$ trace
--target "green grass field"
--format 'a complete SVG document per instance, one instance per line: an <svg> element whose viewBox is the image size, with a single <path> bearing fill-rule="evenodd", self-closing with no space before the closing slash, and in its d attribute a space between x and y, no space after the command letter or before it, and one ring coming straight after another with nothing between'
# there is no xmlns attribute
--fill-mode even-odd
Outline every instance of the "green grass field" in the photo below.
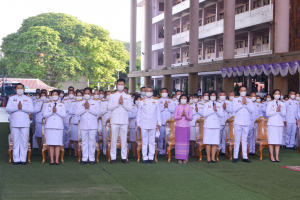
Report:
<svg viewBox="0 0 300 200"><path fill-rule="evenodd" d="M82 166L76 162L76 158L68 156L68 152L66 152L65 163L58 166L50 166L48 159L45 164L41 164L42 158L38 150L33 150L32 157L32 163L25 166L8 164L8 156L7 152L8 148L7 140L8 128L7 124L0 124L1 135L0 146L0 199L120 199L215 199L300 199L299 185L300 183L300 172L280 167L285 166L300 165L300 154L293 150L281 149L281 163L271 163L266 156L263 161L255 160L251 156L252 164L244 163L239 160L237 164L233 164L223 157L220 158L220 163L214 164L209 164L205 162L200 163L191 158L189 159L189 163L179 165L174 158L170 163L159 157L159 162L153 165L149 164L145 165L130 158L130 164L126 165L122 164L120 158L115 166L106 162L101 153L100 163L93 166L89 164Z"/></svg>

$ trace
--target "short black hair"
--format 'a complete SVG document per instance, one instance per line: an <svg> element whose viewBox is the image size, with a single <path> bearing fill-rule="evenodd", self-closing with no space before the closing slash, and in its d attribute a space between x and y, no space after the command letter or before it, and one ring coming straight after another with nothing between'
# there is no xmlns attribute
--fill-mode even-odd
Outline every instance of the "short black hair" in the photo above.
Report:
<svg viewBox="0 0 300 200"><path fill-rule="evenodd" d="M25 90L25 86L21 83L17 83L15 86L15 90L16 89L18 85L22 85Z"/></svg>
<svg viewBox="0 0 300 200"><path fill-rule="evenodd" d="M74 87L72 86L71 86L67 89L70 90L72 88L74 91Z"/></svg>
<svg viewBox="0 0 300 200"><path fill-rule="evenodd" d="M242 87L245 87L247 91L247 86L245 85L241 85L239 88L240 91Z"/></svg>
<svg viewBox="0 0 300 200"><path fill-rule="evenodd" d="M37 88L36 91L41 89Z"/></svg>
<svg viewBox="0 0 300 200"><path fill-rule="evenodd" d="M92 92L92 88L88 87L87 87L83 89L83 93L87 90L89 90L91 94Z"/></svg>
<svg viewBox="0 0 300 200"><path fill-rule="evenodd" d="M75 93L75 91L73 90L68 90L68 95L70 91L71 92Z"/></svg>
<svg viewBox="0 0 300 200"><path fill-rule="evenodd" d="M135 95L133 100L133 104L135 104L135 101L139 99L137 98L140 98L140 95Z"/></svg>
<svg viewBox="0 0 300 200"><path fill-rule="evenodd" d="M216 95L216 99L218 99L218 95L216 91L214 90L213 90L209 92L209 99L213 93Z"/></svg>
<svg viewBox="0 0 300 200"><path fill-rule="evenodd" d="M191 96L198 98L199 98L199 95L196 93L195 93Z"/></svg>
<svg viewBox="0 0 300 200"><path fill-rule="evenodd" d="M125 85L125 80L122 78L121 78L117 80L117 83L122 82L124 82Z"/></svg>
<svg viewBox="0 0 300 200"><path fill-rule="evenodd" d="M161 92L163 90L167 90L168 93L168 89L166 88L161 88Z"/></svg>
<svg viewBox="0 0 300 200"><path fill-rule="evenodd" d="M99 90L99 92L104 92L104 90Z"/></svg>
<svg viewBox="0 0 300 200"><path fill-rule="evenodd" d="M82 96L83 96L82 92L79 90L76 91L76 97L79 92Z"/></svg>
<svg viewBox="0 0 300 200"><path fill-rule="evenodd" d="M187 99L187 104L189 102L189 98L186 94L182 94L179 99L179 104L180 102L182 97L185 96Z"/></svg>
<svg viewBox="0 0 300 200"><path fill-rule="evenodd" d="M183 93L183 91L179 90L178 89L175 93L175 95L178 91L179 92Z"/></svg>
<svg viewBox="0 0 300 200"><path fill-rule="evenodd" d="M126 87L123 88L128 90L128 88Z"/></svg>
<svg viewBox="0 0 300 200"><path fill-rule="evenodd" d="M46 98L47 97L47 93L46 92L42 92L39 94L43 95L41 94L45 94Z"/></svg>
<svg viewBox="0 0 300 200"><path fill-rule="evenodd" d="M223 90L222 90L218 93L220 94L221 93L225 93L226 96L226 92Z"/></svg>
<svg viewBox="0 0 300 200"><path fill-rule="evenodd" d="M296 94L295 90L291 90L290 89L289 94L292 92L295 92Z"/></svg>
<svg viewBox="0 0 300 200"><path fill-rule="evenodd" d="M143 86L143 87L140 88L140 90L145 89L147 88Z"/></svg>
<svg viewBox="0 0 300 200"><path fill-rule="evenodd" d="M275 93L275 92L279 91L279 93L281 93L279 89L274 89L272 93L273 96Z"/></svg>
<svg viewBox="0 0 300 200"><path fill-rule="evenodd" d="M256 96L256 93L257 92L253 91L249 94L251 95L253 92Z"/></svg>
<svg viewBox="0 0 300 200"><path fill-rule="evenodd" d="M54 93L56 92L59 96L60 92L59 90L53 90L51 92L51 97L53 94Z"/></svg>

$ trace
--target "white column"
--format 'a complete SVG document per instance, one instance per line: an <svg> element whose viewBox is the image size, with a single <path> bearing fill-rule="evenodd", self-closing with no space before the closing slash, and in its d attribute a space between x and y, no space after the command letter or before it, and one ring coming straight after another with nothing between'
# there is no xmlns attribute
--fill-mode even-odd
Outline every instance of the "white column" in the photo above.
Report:
<svg viewBox="0 0 300 200"><path fill-rule="evenodd" d="M130 72L135 71L136 71L136 21L137 5L137 1L135 0L131 0L131 12L130 19L131 17L130 30ZM135 92L136 84L136 78L129 78L129 90L132 94L133 93Z"/></svg>
<svg viewBox="0 0 300 200"><path fill-rule="evenodd" d="M277 0L275 2L275 38L274 42L275 42L274 47L275 53L279 53L288 52L289 50L289 12L290 0L279 1Z"/></svg>
<svg viewBox="0 0 300 200"><path fill-rule="evenodd" d="M216 2L216 21L219 21L220 19L220 2Z"/></svg>
<svg viewBox="0 0 300 200"><path fill-rule="evenodd" d="M199 47L198 43L199 35L199 0L190 0L190 16L189 20L190 24L189 37L189 63L192 64L197 64L198 62L198 51Z"/></svg>
<svg viewBox="0 0 300 200"><path fill-rule="evenodd" d="M273 25L269 26L269 51L273 50L273 26L271 26Z"/></svg>
<svg viewBox="0 0 300 200"><path fill-rule="evenodd" d="M214 57L218 58L219 56L219 49L220 41L217 39L215 39L215 54L216 56Z"/></svg>
<svg viewBox="0 0 300 200"><path fill-rule="evenodd" d="M253 53L253 32L249 31L248 34L248 54Z"/></svg>
<svg viewBox="0 0 300 200"><path fill-rule="evenodd" d="M224 52L223 55L224 59L234 59L234 54L235 34L235 1L224 1L224 31L223 48Z"/></svg>
<svg viewBox="0 0 300 200"><path fill-rule="evenodd" d="M145 26L144 33L145 39L144 37L145 46L144 65L144 69L147 70L151 69L152 65L152 0L145 0ZM145 77L145 85L151 85L151 77L149 76L150 77Z"/></svg>

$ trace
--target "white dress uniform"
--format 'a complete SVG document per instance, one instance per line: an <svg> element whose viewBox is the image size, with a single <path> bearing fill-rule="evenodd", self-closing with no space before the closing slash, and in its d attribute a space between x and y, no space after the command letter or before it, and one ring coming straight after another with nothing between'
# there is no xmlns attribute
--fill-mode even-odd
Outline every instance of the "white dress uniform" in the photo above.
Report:
<svg viewBox="0 0 300 200"><path fill-rule="evenodd" d="M201 117L203 114L203 109L204 105L205 104L197 102L199 103L191 103L188 105L192 108L193 114L192 112L193 116L193 118L190 122L189 120L190 128L190 141L196 141L196 134L195 123L197 120L197 119L201 118ZM196 112L196 105L198 108L198 112Z"/></svg>
<svg viewBox="0 0 300 200"><path fill-rule="evenodd" d="M133 104L132 107L132 111L129 111L128 114L129 119L131 119L129 126L130 132L130 142L135 142L136 140L136 136L135 129L136 119L138 107L137 105Z"/></svg>
<svg viewBox="0 0 300 200"><path fill-rule="evenodd" d="M43 113L43 109L44 109L47 102L46 100L44 101L40 100L38 101L37 101L34 107L34 113L36 116L35 134L36 137L40 137L41 139L42 135L42 125Z"/></svg>
<svg viewBox="0 0 300 200"><path fill-rule="evenodd" d="M137 123L138 127L141 127L142 143L142 148L143 160L145 161L154 159L155 147L155 143L156 125L161 126L161 120L160 107L158 98L154 97L149 97L151 98L146 97L139 102L137 114ZM148 151L148 145L149 147L149 154Z"/></svg>
<svg viewBox="0 0 300 200"><path fill-rule="evenodd" d="M82 141L82 161L87 163L88 159L91 163L95 161L95 147L96 139L95 139L98 128L98 117L100 114L100 105L97 99L88 99L90 100L81 100L76 102L76 108L75 115L80 118L80 129ZM89 109L85 109L84 103L87 101L89 102Z"/></svg>
<svg viewBox="0 0 300 200"><path fill-rule="evenodd" d="M71 99L69 97L65 97L62 102L64 102L67 115L66 116L64 119L64 133L63 138L64 148L68 148L69 144L69 132L70 120L69 122L71 115L70 116L69 111L71 107L72 101L76 100L74 99L75 98Z"/></svg>
<svg viewBox="0 0 300 200"><path fill-rule="evenodd" d="M111 160L116 160L116 147L118 136L118 134L120 134L121 144L121 156L124 161L127 157L127 137L129 120L128 115L128 111L132 111L132 101L131 96L127 94L123 91L121 92L117 91L117 92L110 95L110 97L108 105L108 110L112 112L111 115L111 129L112 133L111 144L111 150L110 152L111 156ZM122 95L123 101L123 105L119 105L119 100Z"/></svg>
<svg viewBox="0 0 300 200"><path fill-rule="evenodd" d="M63 102L59 102L49 101L51 102L47 102L44 106L43 112L43 116L46 120L45 131L46 129L46 144L49 145L62 145L63 143L63 128L64 130L63 122L63 118L66 117L66 113L65 106ZM53 113L53 106L55 106L57 110L56 113Z"/></svg>
<svg viewBox="0 0 300 200"><path fill-rule="evenodd" d="M247 142L248 140L250 150L248 151L251 153L255 153L255 139L254 124L255 120L260 117L263 116L261 108L261 103L251 101L253 102L254 111L251 114L251 121L249 131L248 138Z"/></svg>
<svg viewBox="0 0 300 200"><path fill-rule="evenodd" d="M225 124L227 120L230 116L231 113L233 113L232 106L232 101L228 100L224 100L224 101L219 100L218 103L220 104L221 108L223 111L223 115L219 118L220 122L220 141L219 148L222 153L225 153L225 143L226 137ZM226 109L223 108L223 104L225 103L226 105Z"/></svg>
<svg viewBox="0 0 300 200"><path fill-rule="evenodd" d="M67 113L71 116L69 117L73 117L71 119L71 138L70 136L71 141L78 141L78 123L80 119L81 118L75 115L76 110L76 106L77 102L75 99L74 102L73 100L69 109L69 113Z"/></svg>
<svg viewBox="0 0 300 200"><path fill-rule="evenodd" d="M34 108L36 103L36 102L40 100L40 98L37 98L36 97L37 96L33 96L32 98L33 105ZM32 123L35 127L36 123L36 114L34 113L32 113ZM35 97L35 98L34 99L33 97Z"/></svg>
<svg viewBox="0 0 300 200"><path fill-rule="evenodd" d="M174 101L168 97L164 98L163 97L159 99L159 103L161 116L161 121L160 134L158 140L158 148L159 154L165 154L165 147L164 143L165 135L165 125L166 121L172 117L174 113L175 110ZM166 101L168 105L168 108L164 108L164 105Z"/></svg>
<svg viewBox="0 0 300 200"><path fill-rule="evenodd" d="M28 142L30 123L30 119L29 115L34 112L32 111L34 110L32 101L31 97L29 97L25 95L14 95L9 98L6 108L6 110L10 115L9 117L11 133L12 133L13 147L13 161L16 162L26 162L27 153L28 147ZM18 107L20 101L22 105L22 109L19 110Z"/></svg>
<svg viewBox="0 0 300 200"><path fill-rule="evenodd" d="M269 118L268 121L267 126L268 124L268 143L270 144L277 145L281 145L282 143L282 137L284 124L283 122L286 115L286 109L284 103L279 101L274 100L270 102L269 102L266 110L266 114L268 117ZM281 105L281 109L280 112L277 112L277 108L280 104Z"/></svg>
<svg viewBox="0 0 300 200"><path fill-rule="evenodd" d="M108 110L108 105L109 101L107 100L106 100L101 103L101 110L100 114L102 117L102 122L101 120L102 126L102 130L103 144L102 146L103 150L103 154L106 155L106 136L108 133L108 139L110 135L109 135L110 133L105 132L107 131L106 128L106 124L107 120L111 118L111 111Z"/></svg>
<svg viewBox="0 0 300 200"><path fill-rule="evenodd" d="M249 129L251 121L251 113L254 111L252 99L246 98L246 105L242 105L243 97L238 97L233 100L233 111L235 112L234 129L235 136L234 149L234 159L238 158L239 149L240 145L240 140L242 136L242 147L243 159L248 159L247 152L247 138L249 133Z"/></svg>
<svg viewBox="0 0 300 200"><path fill-rule="evenodd" d="M298 121L299 117L299 102L295 100L290 99L286 101L285 100L286 114L286 119L285 121L287 122L286 135L286 147L289 148L293 148L295 144L295 138L297 126L296 123Z"/></svg>
<svg viewBox="0 0 300 200"><path fill-rule="evenodd" d="M221 104L215 101L211 101L211 100L204 104L203 113L203 117L205 117L206 118L204 124L203 143L209 145L219 145L220 141L220 116L221 118L224 114L224 112L221 106ZM214 104L216 104L217 111L214 111L213 106L214 108Z"/></svg>
<svg viewBox="0 0 300 200"><path fill-rule="evenodd" d="M266 118L268 118L266 114L266 110L267 106L268 103L272 101L266 101L264 102L263 102L261 107L262 111L262 115Z"/></svg>

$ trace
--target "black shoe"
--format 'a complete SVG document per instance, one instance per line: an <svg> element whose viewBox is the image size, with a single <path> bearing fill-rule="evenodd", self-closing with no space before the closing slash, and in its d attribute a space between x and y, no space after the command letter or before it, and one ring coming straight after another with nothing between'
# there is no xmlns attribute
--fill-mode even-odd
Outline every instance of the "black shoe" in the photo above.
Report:
<svg viewBox="0 0 300 200"><path fill-rule="evenodd" d="M129 164L129 163L126 159L122 159L122 163L125 164Z"/></svg>
<svg viewBox="0 0 300 200"><path fill-rule="evenodd" d="M255 153L249 153L249 156L255 156Z"/></svg>
<svg viewBox="0 0 300 200"><path fill-rule="evenodd" d="M159 157L163 157L165 155L163 154L159 154Z"/></svg>
<svg viewBox="0 0 300 200"><path fill-rule="evenodd" d="M83 161L79 164L84 165L88 163L85 161Z"/></svg>
<svg viewBox="0 0 300 200"><path fill-rule="evenodd" d="M296 147L294 147L293 150L298 150L298 148Z"/></svg>
<svg viewBox="0 0 300 200"><path fill-rule="evenodd" d="M250 163L252 162L248 159L243 159L242 162Z"/></svg>
<svg viewBox="0 0 300 200"><path fill-rule="evenodd" d="M279 162L280 163L282 161L278 160L276 160L272 162Z"/></svg>
<svg viewBox="0 0 300 200"><path fill-rule="evenodd" d="M211 162L213 163L217 163L217 162L212 160Z"/></svg>
<svg viewBox="0 0 300 200"><path fill-rule="evenodd" d="M54 163L49 163L49 165L54 165Z"/></svg>
<svg viewBox="0 0 300 200"><path fill-rule="evenodd" d="M60 165L60 163L55 163L55 165Z"/></svg>
<svg viewBox="0 0 300 200"><path fill-rule="evenodd" d="M220 153L220 156L225 156L225 153Z"/></svg>
<svg viewBox="0 0 300 200"><path fill-rule="evenodd" d="M154 161L153 160L149 160L150 165L151 164L154 164Z"/></svg>
<svg viewBox="0 0 300 200"><path fill-rule="evenodd" d="M211 163L211 161L207 161L207 163Z"/></svg>
<svg viewBox="0 0 300 200"><path fill-rule="evenodd" d="M270 159L271 162L276 162L276 160L273 161Z"/></svg>
<svg viewBox="0 0 300 200"><path fill-rule="evenodd" d="M13 165L19 165L21 163L19 162L13 162Z"/></svg>
<svg viewBox="0 0 300 200"><path fill-rule="evenodd" d="M233 159L232 163L237 163L237 159Z"/></svg>
<svg viewBox="0 0 300 200"><path fill-rule="evenodd" d="M146 160L142 162L144 163L142 164L147 164L148 162L148 160Z"/></svg>
<svg viewBox="0 0 300 200"><path fill-rule="evenodd" d="M116 164L116 160L111 160L110 164L111 163L112 164Z"/></svg>
<svg viewBox="0 0 300 200"><path fill-rule="evenodd" d="M91 160L90 165L95 165L95 162L92 162Z"/></svg>
<svg viewBox="0 0 300 200"><path fill-rule="evenodd" d="M26 165L26 162L20 162L21 165Z"/></svg>

